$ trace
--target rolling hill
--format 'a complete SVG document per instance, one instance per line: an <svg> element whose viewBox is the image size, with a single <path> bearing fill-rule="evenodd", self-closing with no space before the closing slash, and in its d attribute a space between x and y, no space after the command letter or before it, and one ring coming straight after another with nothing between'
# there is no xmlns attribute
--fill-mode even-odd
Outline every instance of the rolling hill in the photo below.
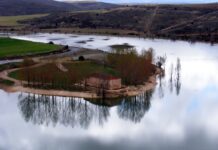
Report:
<svg viewBox="0 0 218 150"><path fill-rule="evenodd" d="M90 2L76 3L72 3L60 2L52 0L0 0L0 16L5 16L24 15L36 14L49 13L56 12L75 11L87 10L104 9L108 9L112 8L117 7L117 5L105 3L97 2Z"/></svg>
<svg viewBox="0 0 218 150"><path fill-rule="evenodd" d="M197 40L204 41L218 42L218 6L217 2L212 4L174 5L143 5L127 6L114 9L109 11L97 12L71 13L62 13L50 15L45 17L39 18L25 22L35 29L50 29L54 28L59 29L63 28L71 29L76 28L80 30L84 29L95 30L95 31L101 29L114 31L119 30L133 31L136 35L156 37L163 37L175 39Z"/></svg>

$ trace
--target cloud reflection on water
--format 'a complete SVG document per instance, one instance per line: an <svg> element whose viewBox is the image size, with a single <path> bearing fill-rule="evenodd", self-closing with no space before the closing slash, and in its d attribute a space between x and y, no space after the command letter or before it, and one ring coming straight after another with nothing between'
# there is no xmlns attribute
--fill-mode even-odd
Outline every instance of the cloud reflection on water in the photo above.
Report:
<svg viewBox="0 0 218 150"><path fill-rule="evenodd" d="M86 107L82 99L81 110L88 109L89 114L84 124L80 122L81 118L86 117L85 113L80 111L75 113L78 120L71 119L72 111L69 113L70 102L66 99L65 103L61 100L56 102L57 104L61 103L61 114L57 113L52 114L48 108L51 102L44 101L40 102L33 102L38 106L31 110L25 111L28 104L26 101L18 104L17 94L7 94L0 91L1 98L0 105L0 139L4 139L0 143L0 149L30 149L34 150L43 149L52 149L56 150L63 149L80 149L84 150L89 149L140 149L145 149L154 150L158 149L169 150L191 150L195 149L202 150L216 150L218 146L217 140L218 138L218 80L217 76L218 72L218 60L217 45L212 46L208 44L202 43L191 44L186 42L180 41L173 42L168 40L153 40L133 38L111 37L106 41L102 40L107 36L79 36L74 38L69 37L73 35L55 34L41 34L45 36L39 37L32 35L26 36L22 38L47 42L47 38L55 38L59 37L65 40L55 40L55 42L60 43L64 42L72 46L75 46L75 41L88 39L94 37L94 41L87 44L77 46L97 48L105 48L109 45L127 43L132 43L139 49L153 47L158 55L167 55L166 70L165 76L162 80L162 92L165 96L159 97L159 84L154 92L149 103L143 103L145 107L141 107L142 101L128 101L128 103L118 102L118 106L108 107L104 109L97 109L96 107L102 108L101 104L96 106L88 102ZM172 93L169 87L170 73L171 63L175 69L178 56L180 58L181 64L180 79L181 87L179 95L176 95L175 84L175 75L173 78L173 84L174 90ZM128 106L136 104L134 108ZM53 111L60 109L57 106ZM26 117L28 124L24 121ZM52 122L56 123L54 128ZM46 113L41 112L42 108ZM176 74L174 69L174 75Z"/></svg>

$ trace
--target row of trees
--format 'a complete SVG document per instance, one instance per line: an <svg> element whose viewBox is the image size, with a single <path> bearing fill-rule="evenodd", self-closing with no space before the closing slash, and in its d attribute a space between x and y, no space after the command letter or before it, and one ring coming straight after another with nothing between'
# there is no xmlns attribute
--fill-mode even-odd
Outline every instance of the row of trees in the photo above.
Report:
<svg viewBox="0 0 218 150"><path fill-rule="evenodd" d="M64 73L60 70L57 67L55 63L52 63L41 66L35 67L29 67L31 62L31 59L25 59L22 65L23 69L18 72L18 78L23 80L26 82L22 82L28 86L30 86L39 88L58 89L77 90L82 90L82 86L79 84L82 79L82 76L77 72L79 71L70 69L69 68L68 72L64 72ZM77 82L77 86L75 85Z"/></svg>

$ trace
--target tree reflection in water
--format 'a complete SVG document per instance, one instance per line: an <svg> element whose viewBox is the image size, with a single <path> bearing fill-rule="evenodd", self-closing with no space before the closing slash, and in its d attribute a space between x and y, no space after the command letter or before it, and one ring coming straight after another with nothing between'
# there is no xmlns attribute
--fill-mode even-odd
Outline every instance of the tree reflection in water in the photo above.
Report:
<svg viewBox="0 0 218 150"><path fill-rule="evenodd" d="M109 106L102 105L102 101L99 105L95 102L95 104L89 102L89 101L79 98L74 98L60 97L40 95L28 94L19 94L19 100L18 107L19 107L24 118L26 122L31 122L34 124L39 125L43 124L47 126L51 125L56 126L57 124L61 124L65 126L70 126L72 127L79 126L83 128L88 128L93 121L97 122L99 125L103 125L108 119L110 115L110 111L111 107ZM150 101L153 91L150 91L135 97L127 98L116 100L116 103L118 115L121 119L132 121L135 123L140 122L143 117L150 107Z"/></svg>
<svg viewBox="0 0 218 150"><path fill-rule="evenodd" d="M162 74L158 75L159 82L159 86L158 90L159 94L159 98L163 98L164 96L165 82L164 77L165 79L165 73L160 73Z"/></svg>
<svg viewBox="0 0 218 150"><path fill-rule="evenodd" d="M173 83L173 79L174 67L172 63L170 69L170 74L169 85L169 89L172 94L174 88Z"/></svg>
<svg viewBox="0 0 218 150"><path fill-rule="evenodd" d="M179 58L177 58L177 63L175 71L176 70L175 84L176 90L176 94L179 95L180 94L181 84L180 78L182 78L180 76L181 72L180 74L181 70L181 63Z"/></svg>
<svg viewBox="0 0 218 150"><path fill-rule="evenodd" d="M178 95L180 94L181 88L181 63L180 58L177 58L176 65L173 64L173 62L170 66L169 71L169 81L168 79L169 83L168 86L170 93L173 93L175 90L175 94ZM164 78L165 78L165 74L163 73L158 76L159 82L158 90L159 98L163 98L164 96L164 92L166 88L166 84Z"/></svg>
<svg viewBox="0 0 218 150"><path fill-rule="evenodd" d="M177 58L177 61L175 69L172 67L175 65L171 64L170 72L169 87L171 94L173 91L173 89L175 85L176 95L179 95L180 94L181 86L181 62L179 58Z"/></svg>
<svg viewBox="0 0 218 150"><path fill-rule="evenodd" d="M51 96L37 95L28 94L27 96L18 96L20 97L19 101L18 106L20 109L23 116L27 122L32 122L39 125L44 124L48 125L53 124L55 127L58 123L67 126L71 126L73 127L77 125L81 126L83 128L88 128L93 119L97 119L98 123L102 125L107 119L110 114L109 111L109 107L101 106L96 106L82 99L78 98L67 98Z"/></svg>
<svg viewBox="0 0 218 150"><path fill-rule="evenodd" d="M150 102L153 92L154 91L151 91L147 92L138 96L132 97L127 98L122 101L121 105L118 106L118 110L117 110L119 117L123 119L132 121L132 122L136 123L140 122L143 117L144 117L145 113L149 110L150 106Z"/></svg>

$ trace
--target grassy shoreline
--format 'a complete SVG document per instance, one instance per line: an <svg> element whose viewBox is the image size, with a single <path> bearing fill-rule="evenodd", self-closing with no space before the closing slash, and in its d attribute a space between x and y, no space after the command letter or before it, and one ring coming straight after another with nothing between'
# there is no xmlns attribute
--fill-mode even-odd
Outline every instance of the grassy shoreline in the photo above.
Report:
<svg viewBox="0 0 218 150"><path fill-rule="evenodd" d="M47 54L60 51L64 51L63 46L50 44L34 42L22 40L7 38L1 38L0 36L0 60L13 59L23 58L23 57L39 55Z"/></svg>

